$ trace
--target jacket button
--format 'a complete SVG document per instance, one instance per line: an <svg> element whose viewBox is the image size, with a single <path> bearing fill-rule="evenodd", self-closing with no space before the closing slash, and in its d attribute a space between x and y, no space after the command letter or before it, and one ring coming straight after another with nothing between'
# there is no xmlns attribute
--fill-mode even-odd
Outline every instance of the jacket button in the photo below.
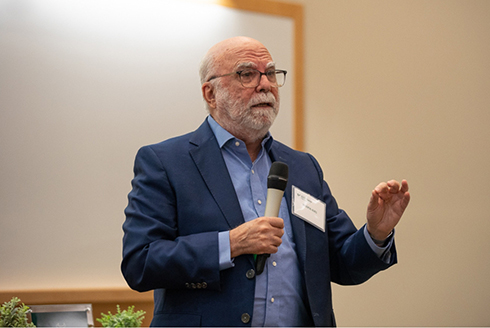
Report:
<svg viewBox="0 0 490 328"><path fill-rule="evenodd" d="M247 313L243 313L241 316L241 321L246 324L250 321L250 315Z"/></svg>
<svg viewBox="0 0 490 328"><path fill-rule="evenodd" d="M203 289L207 288L207 284L208 283L204 282L200 285L202 285L202 288L205 288Z"/></svg>
<svg viewBox="0 0 490 328"><path fill-rule="evenodd" d="M251 279L255 277L255 273L254 269L251 269L246 272L246 277L249 279Z"/></svg>

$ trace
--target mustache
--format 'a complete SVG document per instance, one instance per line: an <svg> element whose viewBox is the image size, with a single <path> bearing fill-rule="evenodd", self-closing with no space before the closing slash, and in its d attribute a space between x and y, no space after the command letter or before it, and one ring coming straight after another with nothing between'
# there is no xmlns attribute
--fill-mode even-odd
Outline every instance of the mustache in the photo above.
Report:
<svg viewBox="0 0 490 328"><path fill-rule="evenodd" d="M274 95L270 92L266 93L261 93L254 96L249 102L249 107L255 106L261 104L267 104L271 106L271 107L275 107L277 102L276 97L275 99Z"/></svg>

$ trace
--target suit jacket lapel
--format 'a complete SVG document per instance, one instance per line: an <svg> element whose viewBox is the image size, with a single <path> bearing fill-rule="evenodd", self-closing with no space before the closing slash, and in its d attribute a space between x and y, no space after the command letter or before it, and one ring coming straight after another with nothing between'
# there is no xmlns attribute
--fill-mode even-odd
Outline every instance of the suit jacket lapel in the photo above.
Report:
<svg viewBox="0 0 490 328"><path fill-rule="evenodd" d="M190 148L189 152L209 190L220 208L231 229L245 222L243 216L237 196L219 147L215 137L206 120L190 137Z"/></svg>

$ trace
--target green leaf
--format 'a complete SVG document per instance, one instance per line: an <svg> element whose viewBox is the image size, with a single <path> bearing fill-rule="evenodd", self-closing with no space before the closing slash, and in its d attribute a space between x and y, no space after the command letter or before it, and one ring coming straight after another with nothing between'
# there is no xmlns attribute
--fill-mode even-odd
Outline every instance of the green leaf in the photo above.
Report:
<svg viewBox="0 0 490 328"><path fill-rule="evenodd" d="M20 299L14 296L9 302L5 302L0 308L0 327L36 327L32 322L28 322L27 313L29 311L29 307L22 303Z"/></svg>
<svg viewBox="0 0 490 328"><path fill-rule="evenodd" d="M121 311L120 307L121 306L117 305L117 314L112 314L109 310L107 314L101 313L101 318L97 318L96 320L101 323L103 327L140 327L144 318L145 311L141 310L134 313L134 306L129 306L127 310Z"/></svg>

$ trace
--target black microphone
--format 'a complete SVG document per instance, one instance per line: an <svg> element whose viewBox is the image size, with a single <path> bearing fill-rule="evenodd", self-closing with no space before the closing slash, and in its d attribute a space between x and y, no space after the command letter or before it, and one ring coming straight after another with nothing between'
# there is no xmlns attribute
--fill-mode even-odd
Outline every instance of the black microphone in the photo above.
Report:
<svg viewBox="0 0 490 328"><path fill-rule="evenodd" d="M267 181L267 199L264 217L278 217L279 213L280 206L283 195L287 185L288 177L288 165L282 162L277 161L272 164L269 173ZM257 255L256 264L256 274L260 274L264 271L265 263L270 254L261 254Z"/></svg>

